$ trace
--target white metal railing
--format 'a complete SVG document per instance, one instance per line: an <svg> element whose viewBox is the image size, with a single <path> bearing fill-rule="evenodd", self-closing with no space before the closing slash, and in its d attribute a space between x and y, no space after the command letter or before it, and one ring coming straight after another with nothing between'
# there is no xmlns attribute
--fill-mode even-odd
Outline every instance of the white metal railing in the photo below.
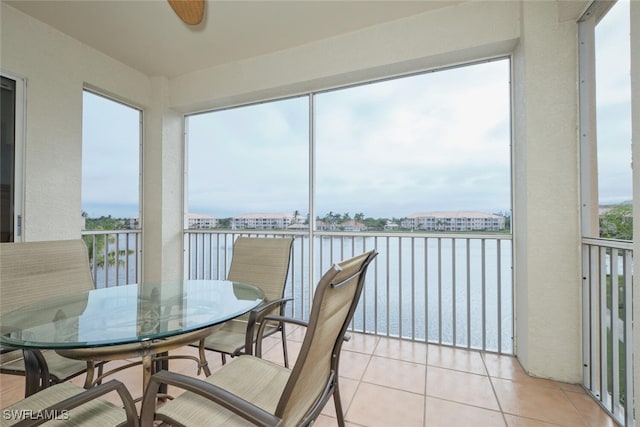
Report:
<svg viewBox="0 0 640 427"><path fill-rule="evenodd" d="M233 241L240 235L264 237L294 236L294 242L288 280L285 293L294 300L287 306L288 314L301 319L307 318L311 304L310 297L321 274L333 263L371 249L376 249L379 254L367 272L367 282L351 327L355 331L507 354L513 354L514 309L513 298L512 249L511 236L506 234L384 233L357 232L353 233L331 232L314 232L311 246L309 233L247 230L237 231L202 230L185 230L185 277L189 279L226 279L232 256Z"/></svg>
<svg viewBox="0 0 640 427"><path fill-rule="evenodd" d="M584 386L594 397L622 426L633 426L633 378L632 307L633 277L632 265L633 253L633 246L631 242L604 239L582 238L583 270L583 374Z"/></svg>
<svg viewBox="0 0 640 427"><path fill-rule="evenodd" d="M185 230L185 277L192 279L226 279L232 256L233 243L239 235L266 237L294 236L294 244L285 294L294 299L287 306L288 314L303 319L308 317L314 287L320 276L332 263L374 248L380 253L369 268L365 290L351 326L356 331L513 355L514 310L511 236L500 234L379 233L360 232L356 233L314 232L311 246L308 232ZM627 402L633 402L632 335L632 243L601 239L583 238L583 340L584 386L621 425L634 426L632 410L627 411ZM139 282L141 271L141 230L83 231L89 251L91 266L97 288Z"/></svg>
<svg viewBox="0 0 640 427"><path fill-rule="evenodd" d="M97 288L108 287L141 282L141 230L111 230L105 231L95 230L93 231L83 231L82 235L88 248L90 265L94 281Z"/></svg>

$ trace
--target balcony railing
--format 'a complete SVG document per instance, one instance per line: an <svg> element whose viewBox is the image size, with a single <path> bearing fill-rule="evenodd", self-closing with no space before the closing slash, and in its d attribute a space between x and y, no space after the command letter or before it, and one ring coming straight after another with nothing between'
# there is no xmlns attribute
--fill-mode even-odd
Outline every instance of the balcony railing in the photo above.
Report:
<svg viewBox="0 0 640 427"><path fill-rule="evenodd" d="M374 248L380 253L369 269L364 292L351 326L354 331L513 355L513 318L512 244L510 235L502 234L368 233L314 232L311 246L309 234L302 232L283 232L195 230L185 230L185 276L190 279L225 279L231 262L233 243L237 236L279 237L287 235L295 237L288 280L285 293L294 300L288 305L289 315L303 319L307 318L311 304L310 297L320 276L332 263Z"/></svg>
<svg viewBox="0 0 640 427"><path fill-rule="evenodd" d="M82 235L88 248L91 270L96 287L100 288L140 282L141 278L141 230L111 230L107 231L83 231Z"/></svg>
<svg viewBox="0 0 640 427"><path fill-rule="evenodd" d="M632 242L585 238L582 243L583 251L583 375L584 385L601 405L622 425L633 426L633 378L632 307L633 277L632 265L633 251Z"/></svg>
<svg viewBox="0 0 640 427"><path fill-rule="evenodd" d="M351 326L354 331L513 355L514 313L511 236L499 234L353 233L314 232L312 240L306 232L235 232L212 230L185 230L185 277L191 279L225 279L231 262L233 243L238 236L276 237L291 236L295 237L285 294L294 300L287 306L288 314L303 319L308 317L314 287L320 276L332 263L374 248L380 253L369 270L364 293ZM632 243L599 239L583 239L583 340L584 386L605 409L622 425L633 426L633 412L626 409L633 396L632 341ZM83 235L89 249L91 265L97 287L113 286L141 281L141 230L85 231Z"/></svg>

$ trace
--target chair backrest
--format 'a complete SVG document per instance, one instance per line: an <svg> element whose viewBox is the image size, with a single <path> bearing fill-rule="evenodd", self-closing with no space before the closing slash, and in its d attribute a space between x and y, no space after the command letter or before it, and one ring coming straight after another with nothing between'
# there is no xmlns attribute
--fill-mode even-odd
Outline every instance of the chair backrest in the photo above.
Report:
<svg viewBox="0 0 640 427"><path fill-rule="evenodd" d="M260 287L269 301L282 298L288 273L293 238L262 238L238 237L234 245L232 260L227 280L249 284Z"/></svg>
<svg viewBox="0 0 640 427"><path fill-rule="evenodd" d="M357 306L364 285L367 268L378 252L373 250L334 265L321 278L315 291L307 331L298 357L277 407L275 415L283 419L283 425L292 425L307 424L305 419L315 408L319 411L331 395L334 378L338 375L338 362L344 336Z"/></svg>
<svg viewBox="0 0 640 427"><path fill-rule="evenodd" d="M87 248L83 240L73 240L11 243L0 243L0 313L4 313L32 303L48 299L54 296L69 293L94 289L94 282L91 274Z"/></svg>

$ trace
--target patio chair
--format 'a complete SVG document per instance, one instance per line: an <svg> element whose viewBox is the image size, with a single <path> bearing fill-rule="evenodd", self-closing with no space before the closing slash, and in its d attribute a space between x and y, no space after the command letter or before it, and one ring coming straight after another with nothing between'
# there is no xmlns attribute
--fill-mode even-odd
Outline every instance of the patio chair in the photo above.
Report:
<svg viewBox="0 0 640 427"><path fill-rule="evenodd" d="M136 427L140 425L135 405L131 396L124 384L116 380L111 380L88 390L68 382L57 384L42 390L2 410L3 415L0 423L1 427L10 426L35 426L49 420L56 420L58 424L78 426L105 427L121 426ZM123 408L99 397L116 391L123 403Z"/></svg>
<svg viewBox="0 0 640 427"><path fill-rule="evenodd" d="M57 295L91 290L94 286L89 264L87 248L83 240L70 240L12 243L0 243L0 313L4 313ZM89 370L93 373L94 364L62 357L53 350L35 351L43 357L37 357L45 362L45 369L37 380L26 381L25 396L50 385L68 380ZM25 375L25 363L22 350L4 346L0 350L0 372L6 374Z"/></svg>
<svg viewBox="0 0 640 427"><path fill-rule="evenodd" d="M289 267L293 238L260 238L238 237L234 244L233 255L227 280L254 285L262 289L265 295L265 302L262 306L250 313L225 323L221 328L204 340L204 348L210 350L221 353L222 363L226 364L226 355L233 357L240 355L255 342L255 328L251 327L266 314L278 313L283 316L286 303L289 299L284 299L284 293ZM288 366L288 355L285 332L285 325L281 322L267 322L264 327L264 337L281 332L285 367Z"/></svg>
<svg viewBox="0 0 640 427"><path fill-rule="evenodd" d="M370 251L332 266L319 281L314 296L309 322L270 315L267 319L289 322L307 327L301 350L293 368L289 369L249 354L241 355L206 379L202 380L163 370L152 376L144 397L141 410L141 426L151 426L157 420L173 425L193 426L212 425L245 425L249 422L257 425L274 426L310 426L320 413L328 400L333 396L339 425L344 427L344 416L342 410L338 382L339 357L345 333L355 311L364 285L367 267L378 252ZM162 383L188 390L158 409L155 405L157 390ZM263 328L258 328L258 340Z"/></svg>

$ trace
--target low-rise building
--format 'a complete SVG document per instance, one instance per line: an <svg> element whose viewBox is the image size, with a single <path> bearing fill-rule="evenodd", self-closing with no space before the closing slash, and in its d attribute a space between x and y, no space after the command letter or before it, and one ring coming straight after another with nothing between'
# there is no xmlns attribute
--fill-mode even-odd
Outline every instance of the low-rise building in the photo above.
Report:
<svg viewBox="0 0 640 427"><path fill-rule="evenodd" d="M366 227L364 223L352 220L348 220L350 221L345 221L339 224L339 227L344 231L352 232L356 232L365 231Z"/></svg>
<svg viewBox="0 0 640 427"><path fill-rule="evenodd" d="M295 218L293 214L272 213L252 213L233 217L231 223L232 229L236 230L247 229L257 229L261 230L268 229L287 229L292 224L296 223Z"/></svg>
<svg viewBox="0 0 640 427"><path fill-rule="evenodd" d="M190 213L187 214L188 224L188 229L209 229L217 227L217 220L214 216L205 214L196 214Z"/></svg>
<svg viewBox="0 0 640 427"><path fill-rule="evenodd" d="M467 231L500 231L505 229L506 224L506 220L504 216L471 211L445 211L441 212L435 212L417 213L407 216L400 225L404 228L413 230L444 231L458 232Z"/></svg>

